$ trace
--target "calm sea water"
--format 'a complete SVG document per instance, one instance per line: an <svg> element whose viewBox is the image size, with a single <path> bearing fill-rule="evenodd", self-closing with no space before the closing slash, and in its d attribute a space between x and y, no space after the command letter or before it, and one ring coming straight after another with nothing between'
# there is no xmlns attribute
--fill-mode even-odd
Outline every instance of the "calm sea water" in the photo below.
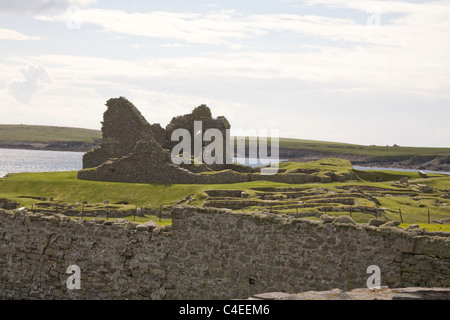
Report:
<svg viewBox="0 0 450 320"><path fill-rule="evenodd" d="M435 171L427 170L418 170L410 169L392 168L386 168L370 167L354 166L354 169L359 170L381 170L386 171L384 170L391 171L397 171L416 172L421 171L427 173L433 173L450 175L450 172Z"/></svg>
<svg viewBox="0 0 450 320"><path fill-rule="evenodd" d="M13 149L0 149L0 178L9 173L30 172L44 172L67 171L76 171L82 169L82 162L83 152L72 152L50 151L25 150Z"/></svg>

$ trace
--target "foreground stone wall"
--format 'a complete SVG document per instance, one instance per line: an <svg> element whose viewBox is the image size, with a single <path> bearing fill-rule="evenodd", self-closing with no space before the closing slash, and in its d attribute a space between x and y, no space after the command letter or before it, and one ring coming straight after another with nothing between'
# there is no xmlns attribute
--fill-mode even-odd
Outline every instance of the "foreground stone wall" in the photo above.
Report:
<svg viewBox="0 0 450 320"><path fill-rule="evenodd" d="M279 292L296 293L310 290L351 289L365 287L368 276L366 272L368 265L378 265L381 269L381 283L392 288L409 286L450 287L450 238L448 234L412 232L391 228L355 225L348 217L315 221L260 214L234 213L229 211L183 207L173 209L173 225L169 227L155 227L130 223L77 221L61 215L47 216L16 211L0 211L0 298L15 299L214 299L245 298L262 292ZM68 290L65 284L70 275L65 272L72 265L80 266L81 273L81 290Z"/></svg>

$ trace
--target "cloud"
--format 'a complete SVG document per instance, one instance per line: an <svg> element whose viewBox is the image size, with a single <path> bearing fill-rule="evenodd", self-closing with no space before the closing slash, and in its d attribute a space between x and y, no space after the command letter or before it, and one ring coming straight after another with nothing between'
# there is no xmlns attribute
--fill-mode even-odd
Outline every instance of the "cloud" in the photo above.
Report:
<svg viewBox="0 0 450 320"><path fill-rule="evenodd" d="M7 29L0 29L0 40L17 40L21 41L30 40L40 40L40 37L34 36L28 36L13 30Z"/></svg>
<svg viewBox="0 0 450 320"><path fill-rule="evenodd" d="M27 104L31 99L34 94L39 90L42 84L46 83L51 82L50 77L45 69L40 65L28 65L27 67L21 68L22 78L12 80L7 83L7 89L10 95L18 102L23 104Z"/></svg>
<svg viewBox="0 0 450 320"><path fill-rule="evenodd" d="M31 1L27 0L0 0L0 13L35 13L39 12L56 10L65 9L70 6L74 6L85 7L96 4L98 2L95 0L35 0Z"/></svg>
<svg viewBox="0 0 450 320"><path fill-rule="evenodd" d="M219 45L234 45L228 40L235 39L242 39L247 37L246 33L251 31L245 21L240 21L228 12L212 13L204 15L196 13L186 13L164 12L159 11L144 13L130 13L120 10L96 9L86 9L77 12L77 17L82 25L87 24L97 25L105 32L154 38L180 40L192 43L197 43ZM60 22L65 23L74 18L70 12L66 12L58 15L39 15L35 18L45 21Z"/></svg>
<svg viewBox="0 0 450 320"><path fill-rule="evenodd" d="M400 94L429 95L449 97L449 92L445 88L450 86L450 62L437 56L435 60L428 60L422 51L409 52L397 47L381 47L377 46L369 48L359 47L344 48L319 46L304 46L300 52L288 53L247 51L243 52L219 53L204 54L200 56L190 57L179 56L133 60L98 58L85 56L55 55L32 56L25 59L10 58L11 62L26 64L30 62L44 65L51 70L53 80L82 85L93 85L104 82L113 83L127 81L135 86L152 81L170 81L183 82L201 79L219 79L227 81L301 81L307 83L323 84L328 86L327 90L342 90L351 95L354 88L364 92L396 92ZM426 52L429 57L435 54Z"/></svg>
<svg viewBox="0 0 450 320"><path fill-rule="evenodd" d="M369 53L379 52L394 53L394 58L399 55L413 57L421 60L425 58L430 61L438 61L450 51L450 19L450 6L442 2L411 3L401 2L320 0L316 3L335 7L339 6L359 11L365 11L368 23L371 18L371 13L366 11L379 4L381 15L391 12L402 13L401 17L382 23L379 28L371 28L366 24L350 19L313 15L285 14L244 14L232 10L206 13L182 13L157 11L144 13L137 12L131 13L120 10L113 10L92 8L77 11L77 21L82 25L87 24L99 27L101 31L117 34L169 40L191 44L204 44L241 50L251 48L251 40L265 40L267 47L278 35L300 37L318 40L325 46L331 46L336 43L345 50L352 46L356 48L361 47L368 49ZM74 18L72 13L66 12L58 15L39 15L35 17L40 20L66 23Z"/></svg>
<svg viewBox="0 0 450 320"><path fill-rule="evenodd" d="M180 40L188 43L226 46L236 49L247 47L246 40L250 38L258 38L266 36L272 32L302 34L318 36L334 40L357 41L363 41L360 28L353 20L309 15L304 16L291 14L243 14L232 10L204 13L183 13L158 11L143 13L137 12L131 13L120 10L114 10L91 8L77 11L77 17L81 24L97 25L104 32L146 37L150 38ZM73 18L73 13L66 12L55 15L36 15L37 19L45 21L65 23Z"/></svg>

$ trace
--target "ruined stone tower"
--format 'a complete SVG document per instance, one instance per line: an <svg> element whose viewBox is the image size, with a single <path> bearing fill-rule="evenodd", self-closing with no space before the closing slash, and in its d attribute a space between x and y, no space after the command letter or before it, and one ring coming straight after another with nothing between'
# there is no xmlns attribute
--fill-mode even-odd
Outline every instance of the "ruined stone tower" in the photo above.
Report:
<svg viewBox="0 0 450 320"><path fill-rule="evenodd" d="M227 150L226 139L230 125L226 118L221 116L216 119L212 118L211 110L206 105L202 105L194 109L192 113L181 116L174 117L164 130L159 124L149 124L136 107L124 97L109 99L106 104L108 108L104 113L104 118L102 124L102 131L103 137L101 145L85 154L83 158L83 168L94 168L104 163L110 159L121 158L131 154L139 141L156 141L162 148L170 150L179 142L171 141L172 132L177 129L187 129L193 138L196 133L194 130L194 121L201 121L203 132L211 128L219 129L224 139L223 146L223 150ZM225 157L223 162L226 163Z"/></svg>
<svg viewBox="0 0 450 320"><path fill-rule="evenodd" d="M223 156L220 162L224 164L227 163L227 157L229 158L233 156L226 153L228 149L227 144L230 140L229 133L230 125L228 121L224 116L220 116L214 119L212 116L211 111L207 106L203 104L193 110L192 113L181 116L174 117L166 128L166 139L165 149L171 149L179 142L171 140L172 133L177 129L182 128L187 129L193 138L191 141L191 150L194 150L194 140L199 136L200 132L196 132L195 122L200 121L201 123L201 137L209 129L215 129L219 130L223 139L222 148L218 150ZM202 141L202 149L211 142L206 141Z"/></svg>
<svg viewBox="0 0 450 320"><path fill-rule="evenodd" d="M200 168L204 170L218 170L227 169L227 144L230 125L225 117L212 118L211 110L204 104L194 109L192 113L181 116L174 117L164 130L159 124L149 124L136 107L124 97L107 100L107 109L104 113L102 128L103 138L100 146L89 151L83 156L83 170L78 172L78 179L89 180L126 182L193 183L241 182L247 178L231 170L225 173L220 171L217 175L209 175L199 174L198 167L183 164L182 168L172 162L170 149L179 141L171 141L171 137L174 130L179 129L186 129L192 138L197 134L195 124L197 120L201 122L201 131L204 132L209 129L217 129L221 134L223 138L222 150L218 151L223 157L223 164L208 166L204 164ZM202 142L202 147L211 142ZM229 169L238 165L228 165Z"/></svg>
<svg viewBox="0 0 450 320"><path fill-rule="evenodd" d="M154 140L161 144L165 143L165 130L158 124L150 125L135 106L125 98L122 97L108 100L106 104L108 108L104 113L104 118L102 124L102 130L103 138L100 147L94 148L83 156L83 168L92 168L98 166L112 158L119 158L130 154L134 149L137 142L143 140Z"/></svg>

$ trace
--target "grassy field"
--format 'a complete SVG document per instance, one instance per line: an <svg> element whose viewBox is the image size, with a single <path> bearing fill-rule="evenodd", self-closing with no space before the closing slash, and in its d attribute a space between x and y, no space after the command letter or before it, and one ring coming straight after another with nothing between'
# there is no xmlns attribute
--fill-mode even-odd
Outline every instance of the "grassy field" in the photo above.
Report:
<svg viewBox="0 0 450 320"><path fill-rule="evenodd" d="M352 209L367 208L367 210L380 209L382 213L376 216L387 221L402 220L404 227L416 223L428 230L445 231L450 232L450 224L437 223L432 221L450 219L450 177L438 174L432 175L427 179L421 179L417 172L356 171L346 165L339 166L345 160L327 159L321 162L301 163L283 163L281 168L290 172L299 172L310 171L320 175L322 170L335 170L339 173L349 170L355 172L355 180L343 182L291 184L257 181L246 183L207 185L119 183L77 180L77 172L30 173L10 174L0 180L0 198L13 200L28 208L39 209L39 204L48 205L41 210L56 210L48 204L58 204L65 208L81 211L82 201L87 202L91 210L102 210L106 208L131 212L137 207L146 207L156 211L163 206L169 212L170 207L179 202L195 206L214 206L214 202L226 201L224 206L236 211L252 211L299 215L305 218L316 219L323 213L335 216L342 215L350 215L357 223L366 223L376 215L363 209L356 212ZM243 198L209 196L205 191L211 190L239 190L247 195ZM137 220L141 222L154 218L161 224L169 224L171 219L159 220L156 216L148 215ZM409 185L402 185L397 182L401 177L409 177ZM423 185L435 188L430 191L422 191ZM127 219L137 219L130 214ZM193 199L189 203L184 199ZM109 204L103 204L106 199Z"/></svg>
<svg viewBox="0 0 450 320"><path fill-rule="evenodd" d="M18 141L41 142L66 141L93 142L94 139L101 139L102 135L101 131L88 129L66 127L23 125L0 125L0 141Z"/></svg>

